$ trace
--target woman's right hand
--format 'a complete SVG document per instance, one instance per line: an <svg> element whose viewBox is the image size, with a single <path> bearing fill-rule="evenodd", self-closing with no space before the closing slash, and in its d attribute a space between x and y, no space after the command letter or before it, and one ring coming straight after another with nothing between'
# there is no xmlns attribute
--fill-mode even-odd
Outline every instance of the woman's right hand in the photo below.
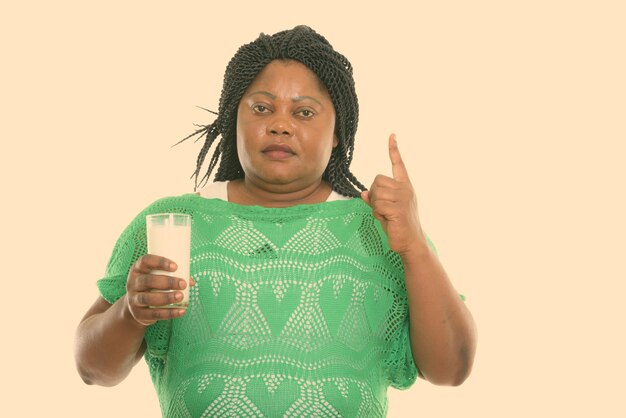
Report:
<svg viewBox="0 0 626 418"><path fill-rule="evenodd" d="M160 320L176 318L185 314L186 308L159 308L157 307L179 302L183 299L183 294L179 290L184 289L187 285L186 281L181 278L151 274L155 270L174 272L177 268L176 264L169 259L159 256L147 254L138 259L130 269L126 286L127 291L126 302L128 311L136 322L144 326L149 326ZM152 290L164 290L170 292L156 292Z"/></svg>

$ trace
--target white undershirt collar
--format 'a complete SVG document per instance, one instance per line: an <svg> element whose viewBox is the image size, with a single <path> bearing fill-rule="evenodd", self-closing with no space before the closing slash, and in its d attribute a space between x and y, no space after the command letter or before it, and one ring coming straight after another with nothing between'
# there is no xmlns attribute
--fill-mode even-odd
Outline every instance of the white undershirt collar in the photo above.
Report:
<svg viewBox="0 0 626 418"><path fill-rule="evenodd" d="M199 196L206 198L215 198L223 200L228 202L228 193L227 189L228 181L219 181L217 182L207 183L199 192ZM333 190L332 190L326 201L327 202L339 200L347 200L351 198L342 195Z"/></svg>

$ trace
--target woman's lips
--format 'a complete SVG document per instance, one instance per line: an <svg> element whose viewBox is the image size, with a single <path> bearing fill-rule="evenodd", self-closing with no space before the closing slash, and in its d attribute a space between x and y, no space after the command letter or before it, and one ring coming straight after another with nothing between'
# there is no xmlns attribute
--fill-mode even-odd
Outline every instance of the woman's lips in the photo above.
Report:
<svg viewBox="0 0 626 418"><path fill-rule="evenodd" d="M285 145L278 145L274 144L267 147L262 151L264 155L271 159L281 160L286 159L295 155L293 151L289 146Z"/></svg>

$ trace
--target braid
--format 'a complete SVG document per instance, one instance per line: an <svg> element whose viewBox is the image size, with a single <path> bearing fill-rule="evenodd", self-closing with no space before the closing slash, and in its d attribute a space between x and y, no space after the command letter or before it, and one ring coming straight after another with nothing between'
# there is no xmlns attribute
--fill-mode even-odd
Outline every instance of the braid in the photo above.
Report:
<svg viewBox="0 0 626 418"><path fill-rule="evenodd" d="M334 191L349 197L357 197L365 188L348 169L353 159L355 137L358 121L359 109L351 63L343 55L337 52L325 38L305 25L271 35L262 34L254 41L239 48L226 67L216 120L212 124L204 125L179 143L197 135L196 141L204 137L204 143L197 159L196 169L192 175L195 179L195 191L199 183L198 178L208 152L213 145L217 137L222 135L211 157L207 171L199 182L205 184L216 166L215 181L223 181L244 178L244 172L237 155L236 133L237 113L239 103L245 91L260 71L273 60L288 59L299 61L311 70L318 78L328 91L334 106L336 114L335 134L340 143L333 149L329 163L324 172L322 178L329 183Z"/></svg>

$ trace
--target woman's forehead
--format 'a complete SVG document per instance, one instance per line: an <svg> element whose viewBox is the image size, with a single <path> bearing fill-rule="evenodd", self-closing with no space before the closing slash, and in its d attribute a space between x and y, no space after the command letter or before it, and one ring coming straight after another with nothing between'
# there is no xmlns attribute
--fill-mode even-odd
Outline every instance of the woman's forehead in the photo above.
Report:
<svg viewBox="0 0 626 418"><path fill-rule="evenodd" d="M308 84L313 85L322 93L328 94L327 88L314 72L301 62L294 60L273 60L260 71L247 88L247 93L262 86L277 85L286 85L296 83L303 86Z"/></svg>

